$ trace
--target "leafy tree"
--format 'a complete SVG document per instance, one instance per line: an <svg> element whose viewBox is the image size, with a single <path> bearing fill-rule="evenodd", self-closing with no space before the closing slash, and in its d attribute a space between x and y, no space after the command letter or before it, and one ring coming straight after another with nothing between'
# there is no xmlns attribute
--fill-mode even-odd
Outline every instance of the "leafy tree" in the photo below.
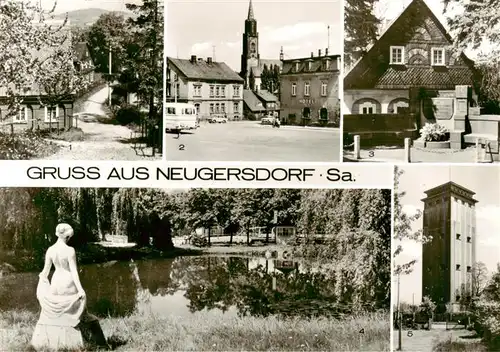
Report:
<svg viewBox="0 0 500 352"><path fill-rule="evenodd" d="M500 38L498 35L498 25L500 17L497 11L491 11L500 5L499 0L485 1L445 0L445 13L449 14L448 23L451 32L454 36L455 40L455 45L462 50L466 48L477 49L481 49L482 44L489 47L480 54L477 60L477 87L480 92L480 100L481 106L486 106L490 113L498 113L500 109L498 102L500 99L500 91L499 87L500 77L499 70L500 66L499 51Z"/></svg>
<svg viewBox="0 0 500 352"><path fill-rule="evenodd" d="M265 89L274 94L279 88L279 81L280 69L278 65L270 65L269 67L265 63L261 75L261 85L262 89Z"/></svg>
<svg viewBox="0 0 500 352"><path fill-rule="evenodd" d="M123 15L115 12L110 12L102 15L94 22L87 33L89 49L96 66L96 70L105 74L109 74L109 54L111 50L112 66L112 73L115 74L121 71L121 66L124 59L125 51L130 38L128 33L129 27L125 18ZM110 80L114 77L108 77Z"/></svg>
<svg viewBox="0 0 500 352"><path fill-rule="evenodd" d="M379 25L381 21L374 15L374 8L378 1L379 0L347 0L345 4L345 16L344 20L345 32L344 49L345 57L344 55L345 64L348 68L352 64L367 51L368 47L377 39Z"/></svg>
<svg viewBox="0 0 500 352"><path fill-rule="evenodd" d="M79 74L73 64L75 57L71 47L70 31L66 20L59 24L55 24L51 21L54 17L55 1L53 8L47 11L27 0L5 0L0 7L0 32L4 34L0 38L0 60L3 64L0 73L0 86L5 87L7 91L8 107L8 113L2 118L9 118L19 113L21 105L26 95L36 95L43 106L55 106L70 98L80 90L85 89L89 83L84 76Z"/></svg>
<svg viewBox="0 0 500 352"><path fill-rule="evenodd" d="M248 88L252 90L255 90L255 77L253 73L253 70L250 70L249 79L249 84L248 82L249 87Z"/></svg>
<svg viewBox="0 0 500 352"><path fill-rule="evenodd" d="M400 190L400 178L404 173L404 171L396 166L394 176L394 208L393 212L394 230L394 240L396 241L411 240L420 242L426 240L426 234L423 234L421 230L413 231L412 226L413 222L418 220L422 216L422 212L418 210L415 214L411 215L404 212L402 200L407 192ZM413 270L413 266L416 262L416 260L412 260L406 263L396 265L394 273L397 274L408 274ZM393 251L393 258L396 258L403 250L402 244L398 243Z"/></svg>
<svg viewBox="0 0 500 352"><path fill-rule="evenodd" d="M211 244L211 229L218 224L218 215L214 205L217 197L211 189L203 189L191 189L188 194L187 209L189 216L189 223L195 228L201 227L208 230L208 244Z"/></svg>
<svg viewBox="0 0 500 352"><path fill-rule="evenodd" d="M471 269L472 289L472 293L473 297L480 297L488 281L488 271L485 264L482 262L477 262L473 264Z"/></svg>
<svg viewBox="0 0 500 352"><path fill-rule="evenodd" d="M154 105L162 101L163 77L163 21L163 9L158 0L145 0L139 5L130 3L126 5L128 9L134 12L135 16L129 18L128 22L130 26L131 43L126 49L127 54L123 66L123 74L120 80L123 83L127 83L129 87L135 89L130 92L137 93L138 97L141 101L149 106L149 119L158 118L157 114L161 111L161 107Z"/></svg>

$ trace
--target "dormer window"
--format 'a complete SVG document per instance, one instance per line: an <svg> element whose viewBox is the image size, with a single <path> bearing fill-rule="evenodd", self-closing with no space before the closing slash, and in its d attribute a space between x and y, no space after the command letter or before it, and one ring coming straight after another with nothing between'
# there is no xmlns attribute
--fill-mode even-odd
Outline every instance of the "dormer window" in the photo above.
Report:
<svg viewBox="0 0 500 352"><path fill-rule="evenodd" d="M298 72L299 70L299 62L295 62L295 72Z"/></svg>
<svg viewBox="0 0 500 352"><path fill-rule="evenodd" d="M434 66L444 66L445 64L445 49L443 48L432 48L431 54L432 52L431 59L431 64Z"/></svg>
<svg viewBox="0 0 500 352"><path fill-rule="evenodd" d="M311 71L312 69L312 62L310 61L307 62L307 67L308 71Z"/></svg>
<svg viewBox="0 0 500 352"><path fill-rule="evenodd" d="M325 70L329 70L330 66L330 60L325 60L324 67L325 65Z"/></svg>
<svg viewBox="0 0 500 352"><path fill-rule="evenodd" d="M404 63L404 46L391 46L390 49L390 63L392 64L399 65L403 65Z"/></svg>

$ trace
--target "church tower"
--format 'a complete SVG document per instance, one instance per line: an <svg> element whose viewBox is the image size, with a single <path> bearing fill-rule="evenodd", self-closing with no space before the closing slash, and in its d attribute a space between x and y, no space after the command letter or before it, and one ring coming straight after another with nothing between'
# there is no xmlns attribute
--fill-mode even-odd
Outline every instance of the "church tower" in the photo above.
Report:
<svg viewBox="0 0 500 352"><path fill-rule="evenodd" d="M245 21L245 30L243 34L243 44L241 60L241 70L240 75L245 81L245 87L247 88L249 85L249 79L251 68L259 66L259 59L260 57L258 47L258 41L257 22L254 17L254 13L252 4L252 0L250 0L247 19Z"/></svg>

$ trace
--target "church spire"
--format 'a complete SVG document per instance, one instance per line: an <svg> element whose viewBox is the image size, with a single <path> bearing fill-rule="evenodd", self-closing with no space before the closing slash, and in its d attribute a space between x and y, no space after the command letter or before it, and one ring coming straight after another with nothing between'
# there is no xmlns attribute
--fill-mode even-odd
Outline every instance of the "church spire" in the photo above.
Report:
<svg viewBox="0 0 500 352"><path fill-rule="evenodd" d="M249 6L247 20L254 20L254 15L252 3L252 0L249 1Z"/></svg>

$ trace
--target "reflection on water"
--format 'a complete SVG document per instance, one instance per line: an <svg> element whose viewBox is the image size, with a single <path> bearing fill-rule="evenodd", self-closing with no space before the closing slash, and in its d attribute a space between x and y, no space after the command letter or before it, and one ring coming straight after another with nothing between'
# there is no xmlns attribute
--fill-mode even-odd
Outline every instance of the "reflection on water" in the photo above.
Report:
<svg viewBox="0 0 500 352"><path fill-rule="evenodd" d="M349 292L342 292L342 301L334 288L334 277L328 275L328 271L311 269L299 264L298 269L294 270L296 263L284 263L262 258L218 257L199 256L201 257L181 257L173 259L140 261L134 262L113 262L81 266L80 275L83 286L86 291L89 311L99 316L109 316L120 317L129 315L136 311L167 315L184 316L196 311L218 309L230 314L265 316L274 314L310 316L317 315L336 315L349 312L351 308L345 300ZM37 273L18 273L0 279L0 310L25 309L36 312L40 309L35 294L38 277Z"/></svg>

